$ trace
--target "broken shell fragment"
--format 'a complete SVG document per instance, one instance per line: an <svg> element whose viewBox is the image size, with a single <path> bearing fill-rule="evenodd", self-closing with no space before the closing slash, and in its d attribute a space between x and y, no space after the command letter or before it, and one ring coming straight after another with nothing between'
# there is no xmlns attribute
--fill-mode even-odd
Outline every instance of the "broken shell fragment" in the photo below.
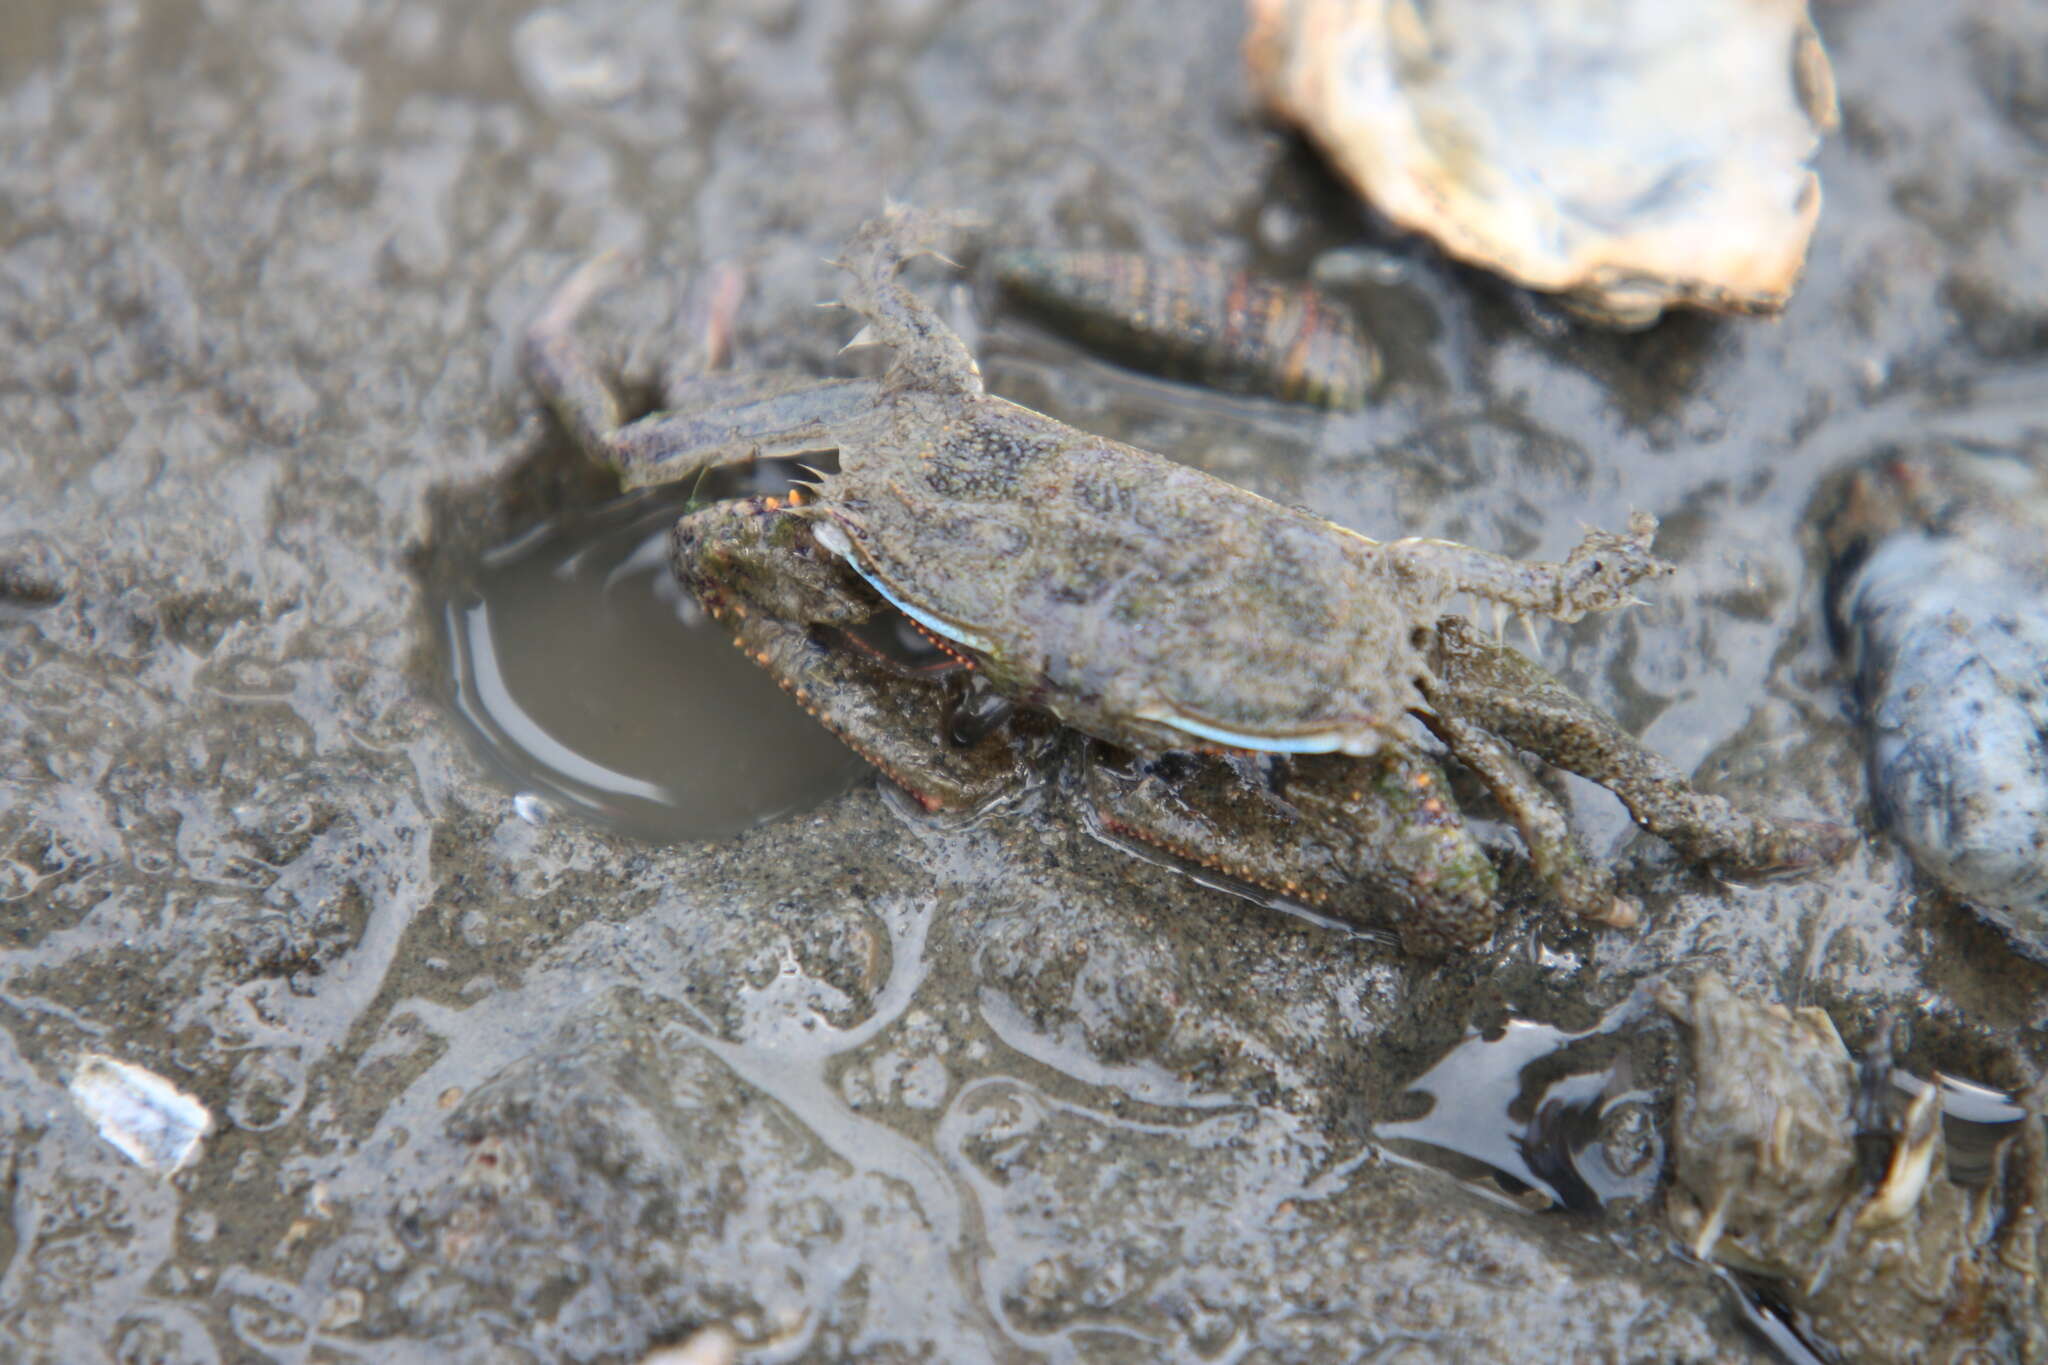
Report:
<svg viewBox="0 0 2048 1365"><path fill-rule="evenodd" d="M72 1077L68 1091L83 1112L94 1122L101 1136L143 1168L160 1175L171 1175L192 1160L213 1121L205 1106L150 1071L97 1054L87 1054Z"/></svg>
<svg viewBox="0 0 2048 1365"><path fill-rule="evenodd" d="M1251 0L1246 55L1253 85L1274 113L1302 126L1360 191L1395 224L1430 235L1447 253L1547 292L1594 320L1621 327L1647 326L1668 306L1683 304L1724 312L1769 313L1782 309L1794 288L1820 208L1819 184L1807 162L1837 117L1831 70L1802 0L1429 0Z"/></svg>
<svg viewBox="0 0 2048 1365"><path fill-rule="evenodd" d="M641 1365L732 1365L737 1359L739 1346L733 1335L722 1326L714 1325L698 1329L682 1342L658 1348L642 1359Z"/></svg>

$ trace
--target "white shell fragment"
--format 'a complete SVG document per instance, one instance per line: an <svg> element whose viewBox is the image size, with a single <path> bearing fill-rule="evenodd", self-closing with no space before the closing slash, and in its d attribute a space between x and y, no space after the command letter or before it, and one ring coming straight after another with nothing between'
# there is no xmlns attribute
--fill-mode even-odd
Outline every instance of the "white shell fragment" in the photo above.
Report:
<svg viewBox="0 0 2048 1365"><path fill-rule="evenodd" d="M97 1054L87 1054L70 1082L69 1092L82 1111L95 1123L101 1136L143 1168L162 1175L173 1174L193 1159L213 1120L205 1106L150 1071Z"/></svg>
<svg viewBox="0 0 2048 1365"><path fill-rule="evenodd" d="M715 1325L699 1329L683 1342L656 1349L642 1359L641 1365L733 1365L738 1356L738 1342L724 1327Z"/></svg>
<svg viewBox="0 0 2048 1365"><path fill-rule="evenodd" d="M1246 59L1258 94L1277 114L1302 125L1361 192L1395 224L1430 235L1447 253L1548 292L1595 320L1623 327L1646 326L1673 303L1744 313L1780 311L1797 281L1820 208L1819 181L1807 162L1837 118L1832 74L1803 0L1251 0Z"/></svg>

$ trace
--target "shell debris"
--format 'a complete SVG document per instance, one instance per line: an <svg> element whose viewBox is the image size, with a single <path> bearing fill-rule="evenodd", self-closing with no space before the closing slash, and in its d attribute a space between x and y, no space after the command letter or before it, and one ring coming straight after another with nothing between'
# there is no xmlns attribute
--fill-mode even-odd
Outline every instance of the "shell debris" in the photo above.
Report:
<svg viewBox="0 0 2048 1365"><path fill-rule="evenodd" d="M682 1342L657 1348L641 1359L640 1365L732 1365L738 1359L739 1343L727 1329L719 1324L698 1329Z"/></svg>
<svg viewBox="0 0 2048 1365"><path fill-rule="evenodd" d="M1582 316L1622 328L1647 326L1672 304L1736 313L1776 313L1795 287L1820 208L1819 182L1808 162L1838 117L1831 67L1802 0L1328 0L1251 0L1246 56L1253 86L1273 113L1306 129L1345 177L1396 225L1431 236L1448 254L1560 297Z"/></svg>
<svg viewBox="0 0 2048 1365"><path fill-rule="evenodd" d="M87 1054L70 1081L69 1092L82 1111L94 1122L101 1136L143 1168L160 1175L171 1175L192 1161L212 1124L212 1115L202 1104L161 1077L145 1069L98 1054Z"/></svg>

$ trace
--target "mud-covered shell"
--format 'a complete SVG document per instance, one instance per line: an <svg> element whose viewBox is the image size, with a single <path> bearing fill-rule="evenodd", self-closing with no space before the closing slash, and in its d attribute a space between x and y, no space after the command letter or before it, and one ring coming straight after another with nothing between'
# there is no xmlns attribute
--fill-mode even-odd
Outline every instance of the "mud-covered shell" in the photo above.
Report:
<svg viewBox="0 0 2048 1365"><path fill-rule="evenodd" d="M1826 1011L1754 1003L1739 996L1715 973L1707 970L1688 991L1664 982L1655 997L1663 1009L1689 1026L1693 1035L1693 1082L1679 1098L1672 1128L1674 1186L1670 1209L1676 1229L1703 1254L1717 1254L1774 1274L1797 1273L1830 1232L1836 1211L1855 1191L1858 1173L1851 1119L1857 1076L1854 1062Z"/></svg>
<svg viewBox="0 0 2048 1365"><path fill-rule="evenodd" d="M1830 618L1867 728L1873 802L1881 819L1929 877L2002 929L2021 953L2048 962L2048 457L2048 449L2005 455L1938 448L1880 456L1853 469L1822 495L1819 524L1830 559Z"/></svg>
<svg viewBox="0 0 2048 1365"><path fill-rule="evenodd" d="M1258 94L1279 116L1302 125L1361 192L1394 223L1431 236L1450 254L1564 298L1576 311L1616 326L1645 326L1673 303L1731 312L1776 312L1796 285L1820 206L1819 184L1807 163L1836 118L1833 75L1801 0L1251 0L1247 62Z"/></svg>
<svg viewBox="0 0 2048 1365"><path fill-rule="evenodd" d="M1379 376L1379 353L1346 312L1310 286L1283 284L1205 258L1100 250L1006 249L990 253L986 265L1008 303L1113 358L1174 378L1221 389L1340 409L1362 407Z"/></svg>

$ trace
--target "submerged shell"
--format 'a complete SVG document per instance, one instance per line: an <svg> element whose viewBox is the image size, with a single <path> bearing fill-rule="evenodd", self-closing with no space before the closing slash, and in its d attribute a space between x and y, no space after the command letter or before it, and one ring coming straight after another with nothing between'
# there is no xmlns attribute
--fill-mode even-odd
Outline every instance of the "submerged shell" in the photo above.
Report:
<svg viewBox="0 0 2048 1365"><path fill-rule="evenodd" d="M1221 389L1340 409L1362 407L1379 376L1379 353L1347 313L1312 288L1259 278L1209 259L1101 250L1008 249L992 253L987 264L1006 299L1060 331L1119 360L1174 378Z"/></svg>
<svg viewBox="0 0 2048 1365"><path fill-rule="evenodd" d="M1878 813L1925 873L2005 931L2018 951L2048 962L2048 449L2029 458L1935 450L1878 458L1847 475L1824 515L1822 530L1830 556L1830 612L1869 732L1871 787Z"/></svg>
<svg viewBox="0 0 2048 1365"><path fill-rule="evenodd" d="M1665 1211L1670 1227L1700 1260L1717 1260L1743 1273L1739 1288L1758 1309L1769 1301L1787 1360L2041 1362L2038 1202L2044 1145L2013 1120L1994 1137L1962 1111L1998 1096L1950 1076L1925 1079L1894 1052L1884 1029L1851 1053L1826 1010L1748 1000L1709 970L1688 989L1665 980L1652 997L1690 1033L1690 1082L1681 1089L1667 1131L1672 1157ZM1964 1174L1981 1163L1999 1172L1986 1179Z"/></svg>
<svg viewBox="0 0 2048 1365"><path fill-rule="evenodd" d="M1362 193L1396 224L1430 235L1452 256L1493 269L1531 288L1559 293L1579 312L1618 326L1645 326L1673 303L1739 313L1781 310L1794 287L1820 208L1819 182L1806 163L1837 117L1830 67L1800 0L1252 0L1246 55L1255 87L1274 112L1303 126Z"/></svg>

